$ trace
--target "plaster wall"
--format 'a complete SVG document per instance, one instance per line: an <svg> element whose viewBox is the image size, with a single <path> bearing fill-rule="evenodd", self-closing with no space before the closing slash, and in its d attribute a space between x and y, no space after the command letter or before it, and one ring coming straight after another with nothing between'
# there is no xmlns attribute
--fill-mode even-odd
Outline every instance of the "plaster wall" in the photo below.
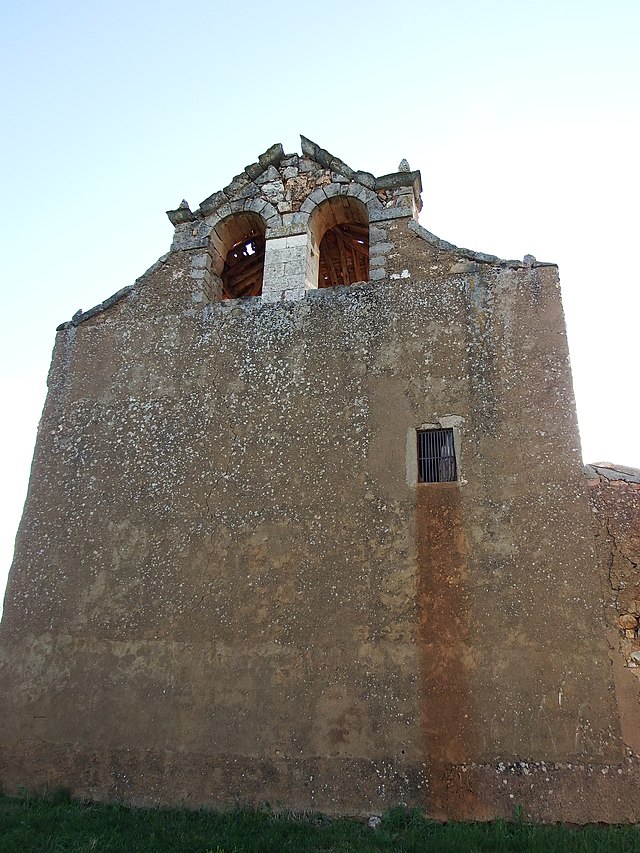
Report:
<svg viewBox="0 0 640 853"><path fill-rule="evenodd" d="M25 513L20 529L1 631L2 781L6 788L65 785L77 796L147 802L228 805L269 801L273 806L366 814L400 802L423 806L434 816L493 816L510 805L496 769L500 762L617 764L624 756L604 634L556 267L501 264L462 259L400 217L375 226L385 260L382 279L366 284L310 292L297 301L244 300L221 303L194 299L194 263L203 249L175 247L137 287L106 310L58 333ZM406 440L420 425L455 418L460 482L433 486L412 482ZM524 802L533 816L570 820L563 803L546 793Z"/></svg>

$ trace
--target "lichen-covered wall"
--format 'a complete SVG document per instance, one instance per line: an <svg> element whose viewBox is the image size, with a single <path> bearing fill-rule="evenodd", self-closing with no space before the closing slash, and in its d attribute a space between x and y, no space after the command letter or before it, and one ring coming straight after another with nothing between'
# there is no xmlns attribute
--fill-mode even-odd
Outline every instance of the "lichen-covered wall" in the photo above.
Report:
<svg viewBox="0 0 640 853"><path fill-rule="evenodd" d="M640 470L605 464L586 466L596 542L601 570L604 610L608 627L608 637L614 673L624 744L635 754L640 754L640 642L638 634L638 625L640 614Z"/></svg>
<svg viewBox="0 0 640 853"><path fill-rule="evenodd" d="M107 306L59 329L25 512L19 533L0 637L1 780L6 789L63 785L79 796L147 802L223 805L268 802L275 807L367 814L401 802L425 807L432 816L490 817L513 809L514 767L535 768L537 787L519 790L518 800L534 818L573 819L574 806L555 797L547 775L569 788L579 765L617 770L625 760L610 672L556 268L474 255L437 240L407 215L372 225L386 246L383 276L373 282L316 291L285 301L194 299L193 259L203 248L176 245L135 287ZM415 429L430 423L456 424L460 481L452 484L415 484ZM588 794L593 821L605 814L596 794Z"/></svg>

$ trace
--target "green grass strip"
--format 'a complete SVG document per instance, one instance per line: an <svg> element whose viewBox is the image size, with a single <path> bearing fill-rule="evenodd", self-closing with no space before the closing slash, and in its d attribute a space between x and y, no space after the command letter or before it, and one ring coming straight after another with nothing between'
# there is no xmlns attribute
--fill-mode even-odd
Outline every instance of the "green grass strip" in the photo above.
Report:
<svg viewBox="0 0 640 853"><path fill-rule="evenodd" d="M73 802L60 796L51 799L11 798L0 795L0 853L111 853L117 851L136 853L239 853L243 851L262 851L266 853L326 851L333 853L388 851L395 853L477 853L488 851L552 851L563 853L601 851L608 853L640 853L640 826L588 826L583 828L535 825L520 822L464 823L439 824L425 819L418 812L397 808L386 813L376 830L357 820L331 818L318 814L277 814L266 811L239 810L234 812L197 811L170 809L135 809L122 806Z"/></svg>

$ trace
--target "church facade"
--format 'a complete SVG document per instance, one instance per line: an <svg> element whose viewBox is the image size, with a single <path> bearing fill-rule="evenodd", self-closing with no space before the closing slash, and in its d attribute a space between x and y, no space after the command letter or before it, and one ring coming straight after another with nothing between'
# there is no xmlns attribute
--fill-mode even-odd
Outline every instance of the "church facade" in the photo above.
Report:
<svg viewBox="0 0 640 853"><path fill-rule="evenodd" d="M420 226L421 178L404 160L396 173L377 177L350 167L303 136L301 154L288 154L277 144L192 212L186 202L167 214L175 230L171 250L131 286L59 327L0 634L0 778L5 790L69 788L73 796L138 803L225 807L244 804L367 815L404 802L440 819L509 817L517 804L532 820L638 821L637 680L630 669L637 638L634 605L626 601L627 629L603 611L610 545L596 535L582 463L557 267L528 256L519 262L454 247Z"/></svg>

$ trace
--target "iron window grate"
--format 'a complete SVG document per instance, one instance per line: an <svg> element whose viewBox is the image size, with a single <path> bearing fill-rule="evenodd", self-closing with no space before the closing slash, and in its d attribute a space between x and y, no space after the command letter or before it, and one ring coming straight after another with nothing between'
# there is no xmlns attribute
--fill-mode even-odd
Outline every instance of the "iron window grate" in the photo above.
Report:
<svg viewBox="0 0 640 853"><path fill-rule="evenodd" d="M457 478L457 471L455 455L453 429L449 428L437 429L417 430L418 482L423 483L456 482Z"/></svg>

